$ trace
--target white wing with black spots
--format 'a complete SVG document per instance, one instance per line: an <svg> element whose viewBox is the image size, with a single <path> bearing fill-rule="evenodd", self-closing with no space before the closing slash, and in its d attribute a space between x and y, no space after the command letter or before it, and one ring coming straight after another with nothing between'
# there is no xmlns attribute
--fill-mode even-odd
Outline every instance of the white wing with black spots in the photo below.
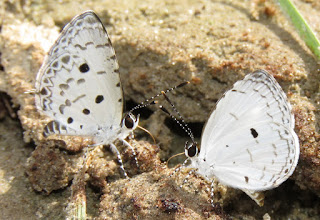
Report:
<svg viewBox="0 0 320 220"><path fill-rule="evenodd" d="M192 162L191 166L198 169L199 173L208 178L215 176L224 184L235 188L257 191L262 191L276 187L286 180L293 172L297 164L299 156L299 143L298 138L294 131L294 118L291 112L291 107L287 100L286 96L279 85L272 76L265 71L260 70L246 76L243 80L237 82L231 90L227 91L217 104L216 108L210 116L206 124L202 135L200 152L198 156L191 158Z"/></svg>
<svg viewBox="0 0 320 220"><path fill-rule="evenodd" d="M123 110L123 99L122 90L119 73L119 68L115 53L108 35L99 18L92 11L88 11L76 17L65 27L57 40L50 50L36 78L36 89L37 91L35 99L37 108L50 117L55 121L45 128L45 132L69 135L85 135L90 136L95 135L98 130L102 130L107 132L111 132L120 126Z"/></svg>

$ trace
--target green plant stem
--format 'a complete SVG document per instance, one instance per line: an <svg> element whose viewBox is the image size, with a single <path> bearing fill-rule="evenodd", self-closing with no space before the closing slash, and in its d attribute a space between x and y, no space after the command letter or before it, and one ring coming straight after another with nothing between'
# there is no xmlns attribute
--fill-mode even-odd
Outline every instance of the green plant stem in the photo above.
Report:
<svg viewBox="0 0 320 220"><path fill-rule="evenodd" d="M308 24L300 13L290 0L278 0L279 3L282 9L290 18L293 24L298 31L301 37L305 42L306 44L318 59L320 60L320 45L319 41L314 33Z"/></svg>

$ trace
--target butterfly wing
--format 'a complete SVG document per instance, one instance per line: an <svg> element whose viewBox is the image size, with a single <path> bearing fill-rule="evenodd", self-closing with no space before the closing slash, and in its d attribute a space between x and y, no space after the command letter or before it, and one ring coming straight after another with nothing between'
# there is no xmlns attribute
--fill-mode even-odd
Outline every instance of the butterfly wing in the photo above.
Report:
<svg viewBox="0 0 320 220"><path fill-rule="evenodd" d="M108 35L100 20L95 13L91 11L87 11L73 19L63 30L60 36L50 50L36 78L36 89L37 91L35 99L37 108L55 120L51 131L58 133L84 135L91 135L99 129L116 125L120 125L123 109L122 90L120 82L119 68L115 53ZM66 129L63 133L61 127Z"/></svg>
<svg viewBox="0 0 320 220"><path fill-rule="evenodd" d="M212 169L213 174L223 183L236 188L259 191L276 187L286 180L293 172L297 164L299 155L299 145L298 138L294 131L294 118L291 112L291 105L286 101L286 96L279 85L272 76L262 70L260 70L246 76L243 80L237 82L232 89L225 93L223 98L219 101L214 112L210 116L204 129L201 142L201 149L199 157L205 159Z"/></svg>

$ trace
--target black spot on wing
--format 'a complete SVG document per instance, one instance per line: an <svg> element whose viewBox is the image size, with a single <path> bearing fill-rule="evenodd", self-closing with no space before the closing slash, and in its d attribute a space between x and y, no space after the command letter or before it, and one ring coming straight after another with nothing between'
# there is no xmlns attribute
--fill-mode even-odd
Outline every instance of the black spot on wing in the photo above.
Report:
<svg viewBox="0 0 320 220"><path fill-rule="evenodd" d="M99 104L100 103L104 100L104 99L103 95L98 95L97 97L96 95L95 103Z"/></svg>
<svg viewBox="0 0 320 220"><path fill-rule="evenodd" d="M46 88L42 88L40 92L41 95L47 95L47 91Z"/></svg>
<svg viewBox="0 0 320 220"><path fill-rule="evenodd" d="M84 108L82 112L84 113L82 114L89 115L90 114L90 110L85 108L85 110Z"/></svg>
<svg viewBox="0 0 320 220"><path fill-rule="evenodd" d="M70 124L73 122L73 118L71 117L70 116L67 120L67 123Z"/></svg>
<svg viewBox="0 0 320 220"><path fill-rule="evenodd" d="M85 73L89 71L90 69L88 64L86 63L84 63L80 65L79 69L81 73Z"/></svg>
<svg viewBox="0 0 320 220"><path fill-rule="evenodd" d="M258 137L258 132L253 128L250 129L250 130L253 137L256 138Z"/></svg>

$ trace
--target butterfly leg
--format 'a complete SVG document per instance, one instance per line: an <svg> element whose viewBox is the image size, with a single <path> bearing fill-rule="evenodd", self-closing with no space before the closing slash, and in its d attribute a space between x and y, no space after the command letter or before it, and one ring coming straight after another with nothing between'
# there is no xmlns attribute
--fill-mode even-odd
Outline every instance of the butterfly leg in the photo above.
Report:
<svg viewBox="0 0 320 220"><path fill-rule="evenodd" d="M183 185L188 182L188 180L192 173L193 174L194 174L196 170L194 169L193 169L189 171L187 175L184 179L182 185L181 183L180 187L181 189Z"/></svg>
<svg viewBox="0 0 320 220"><path fill-rule="evenodd" d="M168 176L171 177L182 169L182 165L180 166L179 166Z"/></svg>
<svg viewBox="0 0 320 220"><path fill-rule="evenodd" d="M121 158L121 154L120 153L115 145L111 143L110 146L111 151L117 155L117 158L120 165L121 170L122 170L125 177L128 178L128 176L124 168L123 162Z"/></svg>
<svg viewBox="0 0 320 220"><path fill-rule="evenodd" d="M90 159L89 159L91 155L89 151L89 146L85 148L84 151L82 158L83 160L83 167L86 166L88 166L91 161Z"/></svg>
<svg viewBox="0 0 320 220"><path fill-rule="evenodd" d="M136 164L137 167L139 167L138 161L137 158L135 149L125 140L123 139L121 140L123 143L123 144L130 148L132 151L132 153L134 157Z"/></svg>
<svg viewBox="0 0 320 220"><path fill-rule="evenodd" d="M101 143L97 143L95 144L91 144L87 146L89 147L95 147L103 144Z"/></svg>
<svg viewBox="0 0 320 220"><path fill-rule="evenodd" d="M210 200L212 207L214 207L214 199L213 201L214 195L214 190L215 180L213 179L211 183L210 190L210 195L211 199Z"/></svg>
<svg viewBox="0 0 320 220"><path fill-rule="evenodd" d="M171 177L178 172L183 168L184 168L186 164L188 161L188 159L186 159L181 166L179 166L168 176Z"/></svg>

